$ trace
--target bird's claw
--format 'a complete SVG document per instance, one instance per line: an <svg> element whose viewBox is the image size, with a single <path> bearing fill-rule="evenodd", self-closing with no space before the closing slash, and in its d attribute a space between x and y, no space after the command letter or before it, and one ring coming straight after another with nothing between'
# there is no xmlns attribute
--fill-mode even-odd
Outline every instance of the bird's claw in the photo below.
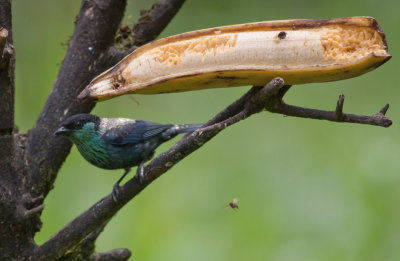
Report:
<svg viewBox="0 0 400 261"><path fill-rule="evenodd" d="M137 170L136 175L140 184L142 184L143 183L145 178L144 173L144 164L141 163L138 167Z"/></svg>
<svg viewBox="0 0 400 261"><path fill-rule="evenodd" d="M118 183L116 183L113 188L112 193L112 199L115 203L116 202L118 201L118 197L120 192L120 187Z"/></svg>
<svg viewBox="0 0 400 261"><path fill-rule="evenodd" d="M139 184L142 184L143 182L143 177L141 175L137 175L138 180Z"/></svg>
<svg viewBox="0 0 400 261"><path fill-rule="evenodd" d="M119 185L123 178L129 173L130 169L127 169L121 178L115 184L112 191L112 198L115 203L116 201L117 203L120 192L121 187ZM140 163L137 169L136 174L138 180L140 184L142 184L144 180L144 163Z"/></svg>

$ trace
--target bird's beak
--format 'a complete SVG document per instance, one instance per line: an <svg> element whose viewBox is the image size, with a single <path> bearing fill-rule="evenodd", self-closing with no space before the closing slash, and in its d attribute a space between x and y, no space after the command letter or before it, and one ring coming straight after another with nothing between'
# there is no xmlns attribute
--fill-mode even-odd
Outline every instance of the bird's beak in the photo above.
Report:
<svg viewBox="0 0 400 261"><path fill-rule="evenodd" d="M71 131L66 128L62 126L63 127L61 127L54 132L54 135L68 135Z"/></svg>

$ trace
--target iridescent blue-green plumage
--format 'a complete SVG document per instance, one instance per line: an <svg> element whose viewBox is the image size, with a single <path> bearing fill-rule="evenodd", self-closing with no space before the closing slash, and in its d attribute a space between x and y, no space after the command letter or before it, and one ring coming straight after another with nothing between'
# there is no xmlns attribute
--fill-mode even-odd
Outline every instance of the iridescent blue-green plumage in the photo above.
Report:
<svg viewBox="0 0 400 261"><path fill-rule="evenodd" d="M159 145L181 133L191 132L201 127L199 124L185 125L181 125L161 124L153 122L120 118L103 118L90 114L79 114L66 119L55 133L64 135L74 143L83 157L92 164L103 169L125 169L125 173L115 185L113 193L115 197L118 191L119 183L125 175L129 172L131 167L138 166L143 167L144 162L152 158L155 150Z"/></svg>

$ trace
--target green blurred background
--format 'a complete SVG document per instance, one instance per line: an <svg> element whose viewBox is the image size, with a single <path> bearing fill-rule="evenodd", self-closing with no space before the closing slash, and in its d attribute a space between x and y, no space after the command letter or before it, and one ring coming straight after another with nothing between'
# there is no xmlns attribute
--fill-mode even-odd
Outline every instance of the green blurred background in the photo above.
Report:
<svg viewBox="0 0 400 261"><path fill-rule="evenodd" d="M346 94L345 112L374 114L387 103L392 104L387 115L394 120L394 125L387 129L378 127L293 118L267 113L260 113L227 129L151 185L116 215L99 239L97 251L106 251L113 248L127 247L133 251L131 260L390 260L400 260L400 158L399 118L400 114L399 87L396 78L399 68L400 46L400 2L395 0L339 0L331 1L309 0L300 1L292 0L271 1L251 0L188 0L160 37L209 27L267 20L302 18L327 18L353 16L374 16L386 33L392 59L385 65L372 72L353 79L337 82L294 86L285 99L288 103L323 109L333 109L339 94ZM81 1L21 0L13 2L14 41L17 55L16 80L16 122L24 133L33 126L57 76ZM104 117L127 117L169 123L197 123L206 121L245 92L249 87L242 87L150 96L121 97L98 104L93 112ZM54 188L45 201L46 207L42 215L44 226L35 239L40 244L99 199L109 193L123 171L105 171L92 166L83 159L74 147L59 173ZM125 21L136 21L140 10L149 8L153 1L137 0L129 2ZM239 198L239 212L223 208L235 197ZM167 150L177 139L161 146L158 152Z"/></svg>

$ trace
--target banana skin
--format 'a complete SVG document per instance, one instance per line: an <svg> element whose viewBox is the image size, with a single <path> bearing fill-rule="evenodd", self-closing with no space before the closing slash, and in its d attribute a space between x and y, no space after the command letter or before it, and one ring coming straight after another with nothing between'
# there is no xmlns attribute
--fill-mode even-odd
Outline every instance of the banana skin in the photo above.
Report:
<svg viewBox="0 0 400 261"><path fill-rule="evenodd" d="M227 26L195 31L164 38L142 46L124 58L117 64L92 80L90 84L79 94L78 99L105 100L128 93L151 94L188 91L224 87L254 85L264 85L275 77L282 77L286 84L296 84L333 81L355 77L375 69L391 58L388 51L385 35L373 17L350 17L321 20L288 20L264 22Z"/></svg>

